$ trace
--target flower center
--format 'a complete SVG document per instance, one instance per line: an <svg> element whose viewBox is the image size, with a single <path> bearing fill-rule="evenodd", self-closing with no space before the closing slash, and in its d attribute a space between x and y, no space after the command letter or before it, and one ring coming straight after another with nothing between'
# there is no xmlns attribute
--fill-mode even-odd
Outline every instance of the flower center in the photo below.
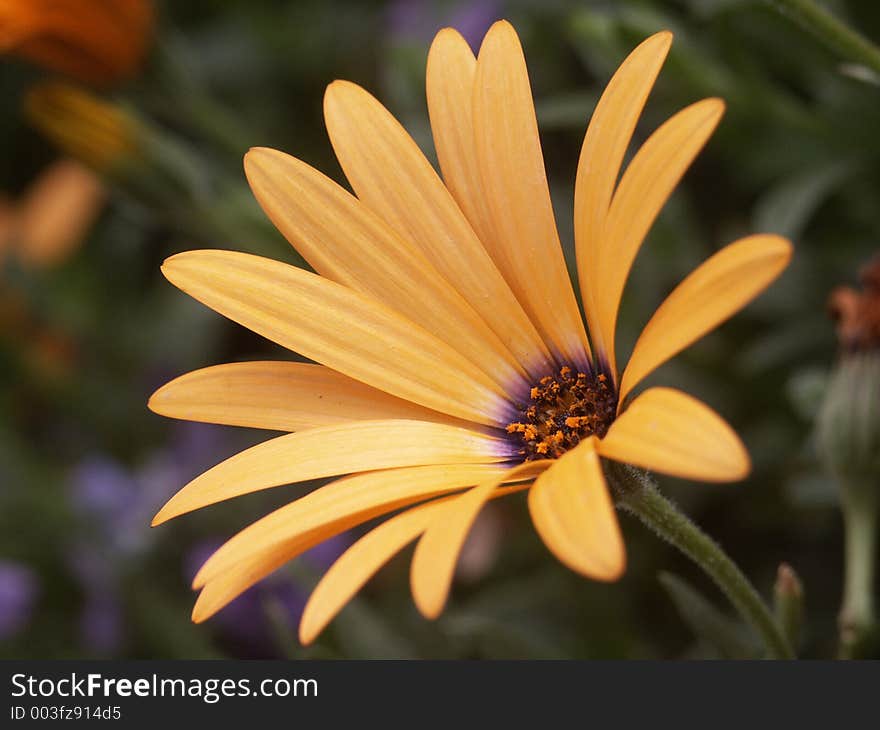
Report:
<svg viewBox="0 0 880 730"><path fill-rule="evenodd" d="M519 449L518 453L525 460L557 458L589 436L604 437L616 414L617 394L613 384L605 374L575 373L569 366L563 366L558 374L544 377L530 391L530 403L520 406L519 419L507 425L506 430Z"/></svg>

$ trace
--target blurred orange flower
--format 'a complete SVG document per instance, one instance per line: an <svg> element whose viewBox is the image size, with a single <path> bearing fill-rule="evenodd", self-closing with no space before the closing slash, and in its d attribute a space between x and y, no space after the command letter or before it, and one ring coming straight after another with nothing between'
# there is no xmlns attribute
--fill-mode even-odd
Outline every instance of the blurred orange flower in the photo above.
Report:
<svg viewBox="0 0 880 730"><path fill-rule="evenodd" d="M146 0L0 0L0 53L10 53L49 69L69 76L86 83L103 86L117 82L132 75L142 63L154 25L154 11L152 3Z"/></svg>
<svg viewBox="0 0 880 730"><path fill-rule="evenodd" d="M25 96L24 111L31 123L57 145L63 153L84 163L98 172L111 176L122 165L138 157L138 126L133 117L120 106L77 86L53 81L35 85Z"/></svg>
<svg viewBox="0 0 880 730"><path fill-rule="evenodd" d="M62 159L52 164L33 182L18 201L0 201L0 257L15 256L23 265L37 268L48 267L63 262L79 245L98 216L105 198L105 192L99 178L87 168L74 160Z"/></svg>

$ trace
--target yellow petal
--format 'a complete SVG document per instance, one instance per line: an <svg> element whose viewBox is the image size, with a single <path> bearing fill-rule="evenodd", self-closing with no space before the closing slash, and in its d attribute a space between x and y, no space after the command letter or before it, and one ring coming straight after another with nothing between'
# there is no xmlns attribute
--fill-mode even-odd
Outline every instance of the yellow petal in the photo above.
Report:
<svg viewBox="0 0 880 730"><path fill-rule="evenodd" d="M240 495L285 484L362 471L429 464L490 463L503 461L511 457L512 447L504 440L454 426L411 420L375 420L320 427L277 437L240 452L200 475L171 498L154 518L153 526L190 511Z"/></svg>
<svg viewBox="0 0 880 730"><path fill-rule="evenodd" d="M224 570L215 569L218 564L212 557L195 578L194 587L204 586L194 607L193 621L204 621L246 590L285 563L324 541L376 516L438 494L480 482L493 469L507 469L491 465L458 465L406 468L348 476L298 500L295 505L311 498L312 494L323 494L308 503L310 514L307 518L302 511L288 513L288 518L302 516L309 526L305 531L294 529L290 536L280 542L272 541L252 554L239 540L236 546L244 551L234 556L221 546L229 566ZM363 494L372 489L377 490L372 508L365 507L371 500ZM344 494L348 489L353 493L349 501ZM345 515L346 506L354 511ZM205 573L213 576L206 583Z"/></svg>
<svg viewBox="0 0 880 730"><path fill-rule="evenodd" d="M199 588L236 564L282 545L294 547L300 544L304 536L308 536L310 543L316 530L324 531L326 539L356 525L421 500L481 483L487 479L503 477L509 470L505 466L490 464L449 464L398 468L354 474L334 481L278 509L239 532L216 551L201 568L194 579L193 588Z"/></svg>
<svg viewBox="0 0 880 730"><path fill-rule="evenodd" d="M448 281L471 305L530 374L546 374L548 362L547 349L453 198L416 144L392 115L369 93L352 83L336 81L327 88L324 103L325 120L332 144L343 170L359 198L401 235L415 244Z"/></svg>
<svg viewBox="0 0 880 730"><path fill-rule="evenodd" d="M320 274L383 303L420 325L458 351L506 388L526 386L524 371L494 333L467 302L442 276L415 245L399 236L363 203L320 172L303 162L276 150L256 148L245 156L245 169L254 194L271 220L312 267Z"/></svg>
<svg viewBox="0 0 880 730"><path fill-rule="evenodd" d="M560 244L547 182L526 64L517 35L509 23L500 20L490 28L480 49L475 82L473 108L476 149L483 190L491 216L495 235L485 243L496 263L553 353L563 362L574 364L583 369L589 367L589 347Z"/></svg>
<svg viewBox="0 0 880 730"><path fill-rule="evenodd" d="M715 129L724 111L724 103L718 99L707 99L688 107L672 117L650 136L629 164L615 193L607 219L595 274L591 280L595 304L599 313L600 339L608 345L607 353L611 372L616 374L615 341L616 322L621 298L631 266L646 235L677 184Z"/></svg>
<svg viewBox="0 0 880 730"><path fill-rule="evenodd" d="M200 593L193 608L192 619L195 623L202 623L228 604L246 590L275 571L290 559L288 552L282 545L275 548L260 555L255 559L241 562L206 585ZM323 540L319 540L302 548L301 552Z"/></svg>
<svg viewBox="0 0 880 730"><path fill-rule="evenodd" d="M434 143L445 183L481 241L490 241L494 236L490 214L482 187L476 155L473 121L473 91L477 62L468 42L453 28L444 28L436 35L429 52L426 75L427 100Z"/></svg>
<svg viewBox="0 0 880 730"><path fill-rule="evenodd" d="M499 388L486 374L437 338L384 305L315 274L272 260L238 252L209 250L182 253L167 259L162 269L167 278L185 292L229 318L283 346L388 393L450 415L488 425L501 425L510 422L513 412Z"/></svg>
<svg viewBox="0 0 880 730"><path fill-rule="evenodd" d="M762 292L786 267L791 257L792 249L790 242L778 236L767 234L758 234L740 240L725 247L692 272L663 302L641 333L622 378L620 393L621 404L634 386L657 367L729 318Z"/></svg>
<svg viewBox="0 0 880 730"><path fill-rule="evenodd" d="M540 474L552 463L548 460L527 462L490 478L461 495L449 500L446 508L431 523L417 544L411 567L411 584L414 599L419 610L426 618L433 619L440 615L447 600L458 558L468 534L483 505L491 498L501 483L517 478L522 479L532 478Z"/></svg>
<svg viewBox="0 0 880 730"><path fill-rule="evenodd" d="M597 358L603 357L607 360L613 348L613 342L605 342L596 307L600 303L595 294L602 248L604 227L622 162L637 122L672 42L672 34L666 31L653 35L638 46L621 65L607 86L592 116L582 147L576 176L574 219L578 272L584 305Z"/></svg>
<svg viewBox="0 0 880 730"><path fill-rule="evenodd" d="M388 520L372 530L350 547L329 569L310 596L301 619L299 633L301 642L308 645L314 639L376 572L396 554L422 533L436 516L442 512L446 505L446 500L438 500L429 504L413 508Z"/></svg>
<svg viewBox="0 0 880 730"><path fill-rule="evenodd" d="M745 478L750 470L750 460L747 451L736 433L718 414L696 399L677 390L666 388L652 388L639 395L615 421L598 447L601 456L654 471L690 479L716 482L733 481Z"/></svg>
<svg viewBox="0 0 880 730"><path fill-rule="evenodd" d="M594 436L558 459L554 465L538 477L529 494L529 508L535 528L547 546L563 564L587 577L604 581L615 581L624 573L626 561L625 549L614 509L604 478L595 443Z"/></svg>
<svg viewBox="0 0 880 730"><path fill-rule="evenodd" d="M366 385L324 366L297 362L265 361L222 364L189 372L167 383L154 393L149 402L150 409L159 414L172 418L272 430L290 431L362 420L389 419L417 419L464 426L467 422L433 411Z"/></svg>

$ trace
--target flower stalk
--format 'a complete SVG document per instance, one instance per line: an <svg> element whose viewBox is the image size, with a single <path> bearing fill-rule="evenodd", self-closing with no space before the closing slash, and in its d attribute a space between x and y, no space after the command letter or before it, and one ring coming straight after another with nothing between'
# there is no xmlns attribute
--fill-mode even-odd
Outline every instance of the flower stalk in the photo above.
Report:
<svg viewBox="0 0 880 730"><path fill-rule="evenodd" d="M851 62L861 64L880 75L880 49L866 38L839 20L812 0L770 0L771 3L783 13L789 16L818 38L830 48Z"/></svg>
<svg viewBox="0 0 880 730"><path fill-rule="evenodd" d="M828 301L841 349L841 355L829 378L824 400L817 416L816 433L818 453L826 472L838 485L845 534L845 576L842 605L839 620L841 658L859 658L869 654L875 637L876 625L873 591L876 567L878 504L880 500L880 258L875 258L860 270L861 292L846 286L836 288Z"/></svg>
<svg viewBox="0 0 880 730"><path fill-rule="evenodd" d="M655 482L649 474L624 465L608 463L606 467L607 479L615 494L618 506L637 517L640 521L695 562L716 584L728 598L746 622L755 629L763 641L769 659L793 659L794 654L789 642L761 597L739 568L721 548L657 489Z"/></svg>
<svg viewBox="0 0 880 730"><path fill-rule="evenodd" d="M846 492L850 497L844 500L842 505L845 528L845 562L846 568L843 599L839 620L840 638L840 658L853 659L864 656L873 639L876 628L873 586L876 572L877 536L877 508L876 491L870 489L850 490ZM852 494L861 494L861 499L851 499Z"/></svg>

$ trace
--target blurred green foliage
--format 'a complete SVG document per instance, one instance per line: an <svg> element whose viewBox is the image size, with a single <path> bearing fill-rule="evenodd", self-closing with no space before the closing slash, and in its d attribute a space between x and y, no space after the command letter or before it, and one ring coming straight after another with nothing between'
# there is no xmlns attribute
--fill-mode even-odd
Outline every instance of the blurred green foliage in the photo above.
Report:
<svg viewBox="0 0 880 730"><path fill-rule="evenodd" d="M297 262L293 249L262 220L247 190L239 161L249 145L282 148L341 180L321 118L323 88L336 77L357 81L381 98L432 156L424 93L424 62L432 34L468 5L484 28L498 16L513 21L527 54L557 216L567 255L572 256L571 212L576 161L589 115L610 74L639 40L664 27L675 31L675 43L637 131L639 140L685 104L716 95L727 100L726 118L651 232L626 291L619 340L624 356L656 305L684 275L722 245L750 231L777 231L793 238L797 254L788 272L754 305L651 377L653 382L683 387L724 414L742 435L756 463L752 476L742 484L708 485L662 480L663 489L725 548L768 598L780 561L795 567L806 590L805 656L830 656L834 650L842 571L841 522L833 488L818 471L811 436L816 402L836 350L824 303L832 286L853 281L858 266L880 247L880 84L839 58L766 2L741 0L406 2L201 0L163 4L155 51L141 78L109 95L140 114L170 146L170 163L183 179L200 181L170 204L145 202L120 187L79 252L54 270L26 270L9 257L3 262L0 335L0 557L32 569L39 583L25 626L0 644L0 657L120 656L133 657L289 656L374 657L667 657L740 655L752 642L699 571L627 517L621 517L629 552L629 571L619 583L605 586L583 580L552 559L530 526L523 499L491 505L499 528L481 533L493 560L476 578L458 581L446 613L434 624L419 618L409 597L406 558L397 558L310 648L297 647L290 612L265 591L248 621L264 624L270 642L250 643L218 619L193 626L185 556L200 542L225 538L304 488L286 487L220 504L150 532L149 511L203 468L266 435L206 426L208 448L183 450L180 427L146 411L148 394L167 379L190 369L225 361L287 357L280 349L205 309L165 282L158 269L164 256L195 247L230 247ZM57 154L19 112L23 95L44 73L4 58L0 71L4 110L0 116L0 189L14 196ZM115 464L148 504L142 522L124 522L143 544L121 552L73 486L77 470L96 460ZM870 38L880 42L880 6L873 0L841 0L825 4ZM103 590L114 612L112 641L97 642L89 613ZM84 543L103 556L106 577L89 581L73 563ZM698 631L708 622L723 626L727 642L708 642ZM294 565L283 579L307 585L315 576ZM173 465L156 477L154 464Z"/></svg>

